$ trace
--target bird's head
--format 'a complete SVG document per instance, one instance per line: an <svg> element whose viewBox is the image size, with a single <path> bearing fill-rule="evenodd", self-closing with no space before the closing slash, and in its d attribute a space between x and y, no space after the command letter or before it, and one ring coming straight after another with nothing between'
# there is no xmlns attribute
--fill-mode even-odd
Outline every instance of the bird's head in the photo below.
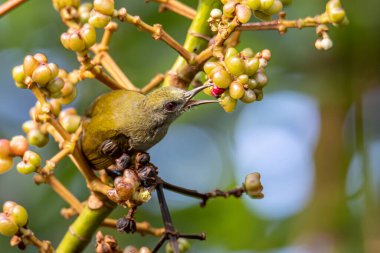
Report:
<svg viewBox="0 0 380 253"><path fill-rule="evenodd" d="M189 91L186 91L175 87L169 86L161 87L155 90L148 94L144 100L143 104L145 109L150 112L152 117L156 118L158 121L170 123L182 114L182 113L191 108L202 104L215 103L219 102L216 100L191 100L197 93L210 86L201 86Z"/></svg>

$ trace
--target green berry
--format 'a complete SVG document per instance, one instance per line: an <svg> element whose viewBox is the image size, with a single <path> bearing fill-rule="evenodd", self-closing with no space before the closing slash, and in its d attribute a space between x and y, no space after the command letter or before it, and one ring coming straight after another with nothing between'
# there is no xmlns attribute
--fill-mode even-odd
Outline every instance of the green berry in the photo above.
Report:
<svg viewBox="0 0 380 253"><path fill-rule="evenodd" d="M236 56L232 56L232 57L225 59L225 62L229 72L233 75L237 75L236 76L240 75L244 73L244 63L242 59L240 57Z"/></svg>
<svg viewBox="0 0 380 253"><path fill-rule="evenodd" d="M33 72L32 77L33 81L34 81L43 87L53 78L52 72L48 66L46 65L39 65Z"/></svg>
<svg viewBox="0 0 380 253"><path fill-rule="evenodd" d="M59 117L58 116L61 111L61 107L62 107L60 102L56 99L53 99L49 101L49 103L51 106L51 111L55 117Z"/></svg>
<svg viewBox="0 0 380 253"><path fill-rule="evenodd" d="M232 47L231 47L227 49L225 55L225 57L223 58L227 59L233 56L238 56L239 54L239 53L236 48Z"/></svg>
<svg viewBox="0 0 380 253"><path fill-rule="evenodd" d="M227 91L226 92L222 94L221 99L220 98L219 103L226 112L231 112L235 109L237 102L237 100L232 98Z"/></svg>
<svg viewBox="0 0 380 253"><path fill-rule="evenodd" d="M260 5L260 10L264 10L264 11L269 9L270 8L271 8L275 1L276 0L260 0L261 4Z"/></svg>
<svg viewBox="0 0 380 253"><path fill-rule="evenodd" d="M35 166L36 167L40 167L41 163L41 157L36 153L32 151L28 150L29 151L26 151L23 157L23 161L27 163L29 163Z"/></svg>
<svg viewBox="0 0 380 253"><path fill-rule="evenodd" d="M99 12L105 15L112 16L114 11L114 0L94 0L94 9Z"/></svg>
<svg viewBox="0 0 380 253"><path fill-rule="evenodd" d="M242 75L240 75L237 80L239 82L244 85L245 84L247 84L249 79L248 75L244 74Z"/></svg>
<svg viewBox="0 0 380 253"><path fill-rule="evenodd" d="M0 234L4 235L5 236L13 236L18 231L18 227L16 223L11 219L3 213L0 213Z"/></svg>
<svg viewBox="0 0 380 253"><path fill-rule="evenodd" d="M254 89L258 87L258 84L256 80L252 78L248 80L247 85L248 83L248 88L250 89Z"/></svg>
<svg viewBox="0 0 380 253"><path fill-rule="evenodd" d="M345 10L342 8L334 8L327 12L327 13L330 19L333 23L338 24L343 22L346 16Z"/></svg>
<svg viewBox="0 0 380 253"><path fill-rule="evenodd" d="M245 61L244 62L244 70L246 75L250 76L254 75L257 71L260 63L258 58L254 57L250 58Z"/></svg>
<svg viewBox="0 0 380 253"><path fill-rule="evenodd" d="M259 9L261 5L261 1L259 0L247 0L246 3L249 8L254 11Z"/></svg>
<svg viewBox="0 0 380 253"><path fill-rule="evenodd" d="M279 0L275 0L273 4L269 9L265 10L265 13L269 15L272 15L280 12L283 8L282 2Z"/></svg>
<svg viewBox="0 0 380 253"><path fill-rule="evenodd" d="M245 91L244 88L243 84L239 82L235 81L233 82L232 82L229 88L229 92L230 96L234 99L239 99L243 96Z"/></svg>
<svg viewBox="0 0 380 253"><path fill-rule="evenodd" d="M258 85L258 87L262 87L261 88L265 86L268 82L268 78L266 74L260 71L255 74L254 78L256 81Z"/></svg>
<svg viewBox="0 0 380 253"><path fill-rule="evenodd" d="M9 140L5 139L0 139L0 158L4 158L9 157L11 153L11 149Z"/></svg>
<svg viewBox="0 0 380 253"><path fill-rule="evenodd" d="M27 134L31 129L33 129L38 128L38 124L32 120L27 120L29 121L24 122L22 126L23 131Z"/></svg>
<svg viewBox="0 0 380 253"><path fill-rule="evenodd" d="M38 129L32 129L27 135L28 141L31 145L39 147L43 147L44 146L48 143L49 139L49 136L46 134L45 134Z"/></svg>
<svg viewBox="0 0 380 253"><path fill-rule="evenodd" d="M67 115L67 116L62 118L60 121L64 129L70 133L74 133L78 128L81 122L81 117L77 115Z"/></svg>
<svg viewBox="0 0 380 253"><path fill-rule="evenodd" d="M59 70L58 66L54 63L48 63L47 65L51 71L52 73L52 78L58 77L57 76L59 72Z"/></svg>
<svg viewBox="0 0 380 253"><path fill-rule="evenodd" d="M223 6L223 13L226 17L230 18L232 17L234 12L235 12L235 2L233 1L231 1L227 3Z"/></svg>
<svg viewBox="0 0 380 253"><path fill-rule="evenodd" d="M94 6L90 3L82 3L78 9L80 19L81 23L87 23L90 16L90 13L93 7Z"/></svg>
<svg viewBox="0 0 380 253"><path fill-rule="evenodd" d="M256 95L257 99L257 101L261 101L263 99L263 95L264 95L262 90L260 89L255 89L254 91Z"/></svg>
<svg viewBox="0 0 380 253"><path fill-rule="evenodd" d="M213 79L214 84L220 88L227 88L230 84L232 80L230 75L227 71L222 68L218 70L214 72L213 71L212 77L212 81Z"/></svg>
<svg viewBox="0 0 380 253"><path fill-rule="evenodd" d="M80 52L86 49L85 41L84 40L81 36L80 34L75 32L70 35L69 45L69 49L76 52Z"/></svg>
<svg viewBox="0 0 380 253"><path fill-rule="evenodd" d="M48 62L48 58L46 57L47 56L41 53L38 53L33 56L39 63L42 63L46 64Z"/></svg>
<svg viewBox="0 0 380 253"><path fill-rule="evenodd" d="M92 10L90 14L90 19L89 17L88 23L92 26L96 28L103 28L111 21L111 17L103 14L94 10Z"/></svg>
<svg viewBox="0 0 380 253"><path fill-rule="evenodd" d="M46 89L51 93L56 93L61 91L65 84L64 80L62 78L58 77L57 77L53 79L47 84Z"/></svg>
<svg viewBox="0 0 380 253"><path fill-rule="evenodd" d="M149 248L145 247L141 247L138 252L139 253L152 253L152 252Z"/></svg>
<svg viewBox="0 0 380 253"><path fill-rule="evenodd" d="M182 253L188 251L191 247L190 243L184 238L180 238L177 240L178 244L179 252ZM174 253L174 251L171 244L169 243L167 243L165 249L166 253Z"/></svg>
<svg viewBox="0 0 380 253"><path fill-rule="evenodd" d="M27 224L28 218L28 214L26 210L23 206L19 205L15 205L17 206L14 206L8 210L9 217L13 219L13 220L18 226L22 227Z"/></svg>
<svg viewBox="0 0 380 253"><path fill-rule="evenodd" d="M3 157L5 158L0 158L0 174L2 174L8 171L12 168L13 164L13 159L10 157Z"/></svg>
<svg viewBox="0 0 380 253"><path fill-rule="evenodd" d="M95 28L88 24L86 24L81 28L80 33L85 43L86 49L88 49L96 43L96 32Z"/></svg>
<svg viewBox="0 0 380 253"><path fill-rule="evenodd" d="M243 24L248 22L250 19L252 15L252 12L250 8L243 4L238 4L236 7L236 15L239 21L239 22Z"/></svg>
<svg viewBox="0 0 380 253"><path fill-rule="evenodd" d="M244 91L244 95L239 99L244 103L251 103L255 101L256 99L256 95L254 91L250 89L248 89Z"/></svg>
<svg viewBox="0 0 380 253"><path fill-rule="evenodd" d="M23 83L25 81L25 77L26 77L24 72L23 65L17 65L19 66L15 66L12 70L12 76L14 80L18 83Z"/></svg>
<svg viewBox="0 0 380 253"><path fill-rule="evenodd" d="M33 76L32 75L34 71L40 64L33 56L29 55L28 55L24 58L23 67L23 68L25 75L29 76Z"/></svg>
<svg viewBox="0 0 380 253"><path fill-rule="evenodd" d="M28 163L26 163L23 161L22 161L18 163L16 167L17 171L21 174L25 175L30 174L36 171L37 169L37 167L32 164Z"/></svg>
<svg viewBox="0 0 380 253"><path fill-rule="evenodd" d="M77 90L75 87L72 92L68 95L66 96L62 96L59 101L63 104L68 104L70 103L76 98L77 94Z"/></svg>
<svg viewBox="0 0 380 253"><path fill-rule="evenodd" d="M11 201L6 201L6 203L5 201L3 205L2 209L3 207L3 212L6 213L12 208L17 205L19 205L15 202Z"/></svg>
<svg viewBox="0 0 380 253"><path fill-rule="evenodd" d="M220 66L217 62L213 61L209 61L205 63L203 67L204 70L207 75L208 76L210 77L212 72L216 67Z"/></svg>
<svg viewBox="0 0 380 253"><path fill-rule="evenodd" d="M70 50L70 37L71 37L70 33L64 32L66 33L62 33L60 37L60 40L62 44L65 48Z"/></svg>
<svg viewBox="0 0 380 253"><path fill-rule="evenodd" d="M28 143L24 136L19 135L12 138L10 142L11 151L12 155L17 156L23 156L26 151L27 151L28 147Z"/></svg>
<svg viewBox="0 0 380 253"><path fill-rule="evenodd" d="M243 49L240 53L241 57L245 59L248 58L250 58L254 56L254 53L252 49L250 48L247 48Z"/></svg>

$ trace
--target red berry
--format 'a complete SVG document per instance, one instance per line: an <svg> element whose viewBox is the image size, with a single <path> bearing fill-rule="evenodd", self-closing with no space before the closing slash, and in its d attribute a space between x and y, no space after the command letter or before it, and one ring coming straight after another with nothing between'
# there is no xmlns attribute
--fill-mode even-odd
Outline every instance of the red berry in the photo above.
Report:
<svg viewBox="0 0 380 253"><path fill-rule="evenodd" d="M217 97L218 97L222 94L224 93L225 89L223 88L217 87L219 86L214 85L211 90L211 92L212 96Z"/></svg>
<svg viewBox="0 0 380 253"><path fill-rule="evenodd" d="M4 158L8 157L11 151L10 144L9 140L5 139L0 139L0 158Z"/></svg>
<svg viewBox="0 0 380 253"><path fill-rule="evenodd" d="M11 153L16 156L23 156L23 155L26 151L28 148L28 143L25 137L21 135L20 135L12 138L10 142Z"/></svg>

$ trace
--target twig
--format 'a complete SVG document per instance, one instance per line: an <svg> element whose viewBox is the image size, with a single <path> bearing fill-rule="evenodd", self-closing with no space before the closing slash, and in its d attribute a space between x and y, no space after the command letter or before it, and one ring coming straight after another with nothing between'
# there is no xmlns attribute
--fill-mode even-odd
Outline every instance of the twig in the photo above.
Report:
<svg viewBox="0 0 380 253"><path fill-rule="evenodd" d="M196 15L196 11L192 8L176 0L151 0L157 3L160 3L160 7L159 11L162 12L166 10L170 10L174 12L187 18L192 20L195 16Z"/></svg>
<svg viewBox="0 0 380 253"><path fill-rule="evenodd" d="M54 249L49 241L42 241L35 236L33 232L29 229L21 227L20 230L19 230L22 235L21 236L31 243L33 245L39 249L39 252L43 253L48 252L54 252Z"/></svg>
<svg viewBox="0 0 380 253"><path fill-rule="evenodd" d="M165 233L165 229L163 228L155 228L150 225L151 224L145 221L146 222L137 222L136 225L136 231L143 235L149 234L157 237L161 236ZM117 221L114 219L110 219L108 218L103 221L102 226L108 227L111 228L115 228L116 226Z"/></svg>
<svg viewBox="0 0 380 253"><path fill-rule="evenodd" d="M162 83L165 77L163 74L159 73L154 76L149 83L144 86L141 90L142 93L145 94L152 90L158 86Z"/></svg>
<svg viewBox="0 0 380 253"><path fill-rule="evenodd" d="M8 12L14 9L23 3L27 1L28 0L8 0L6 1L0 5L0 17L7 13Z"/></svg>
<svg viewBox="0 0 380 253"><path fill-rule="evenodd" d="M140 16L133 16L127 13L126 9L123 8L118 11L118 17L122 22L126 22L136 26L143 31L149 32L155 40L161 40L164 42L180 54L187 62L191 62L194 58L193 54L186 49L168 34L164 30L160 24L156 24L152 26L148 24L141 20Z"/></svg>

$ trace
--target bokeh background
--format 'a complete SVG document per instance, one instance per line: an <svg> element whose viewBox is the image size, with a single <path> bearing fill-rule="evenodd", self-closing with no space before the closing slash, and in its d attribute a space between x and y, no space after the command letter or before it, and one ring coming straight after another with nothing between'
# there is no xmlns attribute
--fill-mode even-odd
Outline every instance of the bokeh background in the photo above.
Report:
<svg viewBox="0 0 380 253"><path fill-rule="evenodd" d="M380 2L376 0L356 1L342 0L351 24L345 27L332 28L330 33L335 46L325 53L314 49L315 29L291 30L282 38L277 32L248 32L243 35L239 49L250 47L257 51L268 47L272 52L272 59L267 69L270 80L263 101L244 106L240 105L234 113L227 114L216 105L206 106L185 114L172 126L165 140L151 150L152 161L159 167L161 176L170 182L207 192L216 188L228 189L240 184L247 173L257 171L261 173L265 196L264 200L252 200L247 197L211 200L203 210L196 200L168 193L167 197L176 227L183 232L207 232L207 241L193 242L191 252L269 252L273 253L344 252L380 252L380 74L380 42L378 13ZM28 110L36 102L30 91L16 89L10 76L12 67L21 63L25 55L40 52L46 53L51 61L68 70L78 67L74 54L60 46L59 35L66 30L49 1L30 1L0 19L0 139L22 134L21 123L29 119ZM30 226L39 238L51 240L56 246L72 220L64 220L59 214L60 209L68 206L47 186L34 186L32 176L21 175L14 169L0 176L0 201L13 200L28 208L31 217ZM138 32L135 27L123 24L112 38L110 52L134 83L141 86L157 73L167 71L176 57L175 52L162 43L152 40L149 34ZM170 34L180 41L184 39L190 21L170 12L158 14L156 4L142 1L118 1L117 6L127 6L129 13L138 14L150 24L161 23ZM64 160L56 170L56 175L83 201L88 193L83 180L70 161ZM108 90L96 81L86 81L79 85L79 95L73 104L81 114L95 97ZM287 10L288 19L323 13L325 1L295 1ZM153 246L158 239L150 236L120 235L109 229L104 229L105 233L116 234L120 245ZM137 214L137 221L147 220L157 227L162 225L156 197ZM46 158L51 157L58 148L52 140L43 150L37 150ZM0 252L19 252L10 248L8 239L0 236ZM111 216L120 217L126 210L118 209ZM185 1L189 5L196 7L196 1ZM92 244L85 252L95 252ZM26 252L37 252L32 247Z"/></svg>

